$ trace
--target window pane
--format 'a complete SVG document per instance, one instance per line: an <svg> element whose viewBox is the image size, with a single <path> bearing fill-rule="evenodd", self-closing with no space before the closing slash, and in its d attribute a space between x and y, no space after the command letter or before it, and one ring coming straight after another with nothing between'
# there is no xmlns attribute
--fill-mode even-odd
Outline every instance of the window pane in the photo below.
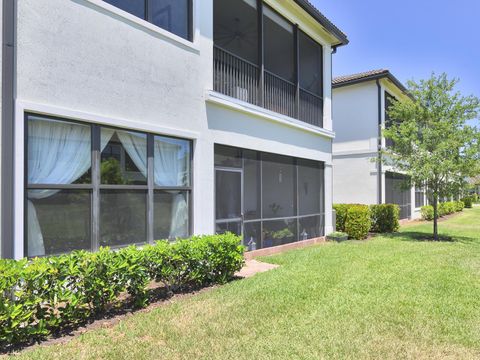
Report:
<svg viewBox="0 0 480 360"><path fill-rule="evenodd" d="M313 216L311 217L305 217L299 219L299 240L305 240L319 237L323 235L323 225L321 221L322 217L320 216Z"/></svg>
<svg viewBox="0 0 480 360"><path fill-rule="evenodd" d="M191 152L191 143L187 140L166 137L156 136L154 138L154 174L155 184L158 186L190 186L190 182L191 172L190 168Z"/></svg>
<svg viewBox="0 0 480 360"><path fill-rule="evenodd" d="M146 203L147 195L146 191L105 190L101 190L100 195L100 246L119 246L142 243L146 242Z"/></svg>
<svg viewBox="0 0 480 360"><path fill-rule="evenodd" d="M128 131L109 129L111 128L101 128L101 184L129 185L147 185L147 138L146 134Z"/></svg>
<svg viewBox="0 0 480 360"><path fill-rule="evenodd" d="M256 157L260 154L256 151L244 150L245 159L244 160L244 215L246 220L260 219L261 215L261 181L260 177L261 163Z"/></svg>
<svg viewBox="0 0 480 360"><path fill-rule="evenodd" d="M219 223L216 224L216 233L218 234L222 234L228 232L230 232L237 235L241 235L241 223L242 222L238 221L237 222L233 222Z"/></svg>
<svg viewBox="0 0 480 360"><path fill-rule="evenodd" d="M145 1L141 0L104 0L104 1L125 11L140 18L145 19Z"/></svg>
<svg viewBox="0 0 480 360"><path fill-rule="evenodd" d="M294 52L294 45L293 26L286 20L278 14L266 6L264 8L264 42L265 64L265 69L282 78L292 82L295 80Z"/></svg>
<svg viewBox="0 0 480 360"><path fill-rule="evenodd" d="M216 219L232 219L241 217L241 173L237 171L223 171L217 170L215 178L216 184Z"/></svg>
<svg viewBox="0 0 480 360"><path fill-rule="evenodd" d="M215 166L230 167L242 167L242 150L238 148L231 147L220 145L215 145Z"/></svg>
<svg viewBox="0 0 480 360"><path fill-rule="evenodd" d="M244 238L243 245L247 247L248 251L251 251L262 248L261 237L261 222L256 222L250 223L244 223Z"/></svg>
<svg viewBox="0 0 480 360"><path fill-rule="evenodd" d="M27 193L27 226L28 252L26 255L30 257L35 256L51 255L69 252L74 250L87 249L91 249L91 196L90 191L84 190L29 190Z"/></svg>
<svg viewBox="0 0 480 360"><path fill-rule="evenodd" d="M148 3L149 8L148 11L148 18L150 22L168 31L186 39L189 39L189 4L190 0L149 0Z"/></svg>
<svg viewBox="0 0 480 360"><path fill-rule="evenodd" d="M165 239L174 240L177 238L184 238L189 236L189 208L188 193L179 191L155 191L154 198L154 239L159 240Z"/></svg>
<svg viewBox="0 0 480 360"><path fill-rule="evenodd" d="M271 154L262 154L263 162L262 184L263 192L262 198L263 202L263 218L287 217L296 215L295 196L295 173L294 158Z"/></svg>
<svg viewBox="0 0 480 360"><path fill-rule="evenodd" d="M91 182L91 133L90 126L74 123L55 120L36 116L28 116L28 182L31 184L83 184Z"/></svg>
<svg viewBox="0 0 480 360"><path fill-rule="evenodd" d="M214 44L238 56L255 64L258 64L258 28L256 0L214 0Z"/></svg>
<svg viewBox="0 0 480 360"><path fill-rule="evenodd" d="M262 244L263 248L281 245L297 241L297 219L286 219L288 220L268 221L263 222L263 239Z"/></svg>
<svg viewBox="0 0 480 360"><path fill-rule="evenodd" d="M300 83L300 87L322 97L322 46L302 32L299 33L299 58L300 62L299 67L300 74L299 79Z"/></svg>
<svg viewBox="0 0 480 360"><path fill-rule="evenodd" d="M300 159L298 161L298 188L299 210L299 215L318 214L320 213L320 205L322 197L321 184L323 183L322 174L319 162Z"/></svg>

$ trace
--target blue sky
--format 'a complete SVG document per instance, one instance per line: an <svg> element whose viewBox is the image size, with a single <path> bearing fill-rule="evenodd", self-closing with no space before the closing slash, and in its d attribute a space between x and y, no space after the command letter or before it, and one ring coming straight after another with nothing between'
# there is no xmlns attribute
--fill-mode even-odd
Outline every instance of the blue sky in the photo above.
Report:
<svg viewBox="0 0 480 360"><path fill-rule="evenodd" d="M465 95L472 94L480 98L480 0L405 0L399 1L377 0L311 0L325 16L347 34L351 44L339 48L333 59L334 75L349 74L374 69L387 68L402 82L412 79L416 80L429 77L432 71L439 73L445 72L451 77L460 78L459 90Z"/></svg>

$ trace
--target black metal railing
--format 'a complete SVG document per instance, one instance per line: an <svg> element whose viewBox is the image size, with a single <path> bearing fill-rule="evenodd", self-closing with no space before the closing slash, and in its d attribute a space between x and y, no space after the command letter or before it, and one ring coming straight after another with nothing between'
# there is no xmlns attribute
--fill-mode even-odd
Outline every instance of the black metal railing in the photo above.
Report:
<svg viewBox="0 0 480 360"><path fill-rule="evenodd" d="M266 70L261 72L259 66L221 48L214 45L214 90L221 93L284 115L295 118L312 125L323 127L323 98L302 88L297 84L286 80Z"/></svg>
<svg viewBox="0 0 480 360"><path fill-rule="evenodd" d="M215 46L214 49L214 90L224 94L258 106L259 74L259 70L258 66L239 57L227 51Z"/></svg>
<svg viewBox="0 0 480 360"><path fill-rule="evenodd" d="M264 107L269 110L292 117L296 117L296 86L294 83L287 81L271 72L265 71L264 74Z"/></svg>
<svg viewBox="0 0 480 360"><path fill-rule="evenodd" d="M323 99L319 96L308 91L300 88L299 105L299 119L305 122L316 126L323 127Z"/></svg>

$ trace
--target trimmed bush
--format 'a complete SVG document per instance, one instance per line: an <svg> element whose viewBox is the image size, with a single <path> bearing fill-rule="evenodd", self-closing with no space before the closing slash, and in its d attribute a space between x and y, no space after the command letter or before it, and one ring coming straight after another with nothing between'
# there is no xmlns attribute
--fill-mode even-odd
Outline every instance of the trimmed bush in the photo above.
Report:
<svg viewBox="0 0 480 360"><path fill-rule="evenodd" d="M461 200L464 204L466 209L467 208L472 208L473 206L474 198L472 196L468 196L461 199Z"/></svg>
<svg viewBox="0 0 480 360"><path fill-rule="evenodd" d="M426 205L421 207L421 218L424 220L428 221L432 221L434 218L434 210L433 206L429 205Z"/></svg>
<svg viewBox="0 0 480 360"><path fill-rule="evenodd" d="M463 210L465 206L463 202L464 201L457 201L455 202L456 204L456 211L458 212L463 211Z"/></svg>
<svg viewBox="0 0 480 360"><path fill-rule="evenodd" d="M349 206L352 206L349 204L335 204L334 203L333 208L336 212L336 230L340 232L344 232L345 230L345 221L346 219Z"/></svg>
<svg viewBox="0 0 480 360"><path fill-rule="evenodd" d="M350 205L348 209L345 221L345 231L351 239L361 240L366 238L370 230L371 226L371 219L370 210L369 206L365 205Z"/></svg>
<svg viewBox="0 0 480 360"><path fill-rule="evenodd" d="M441 216L448 215L455 213L457 210L457 206L456 202L452 201L453 202L446 202L441 204L443 215Z"/></svg>
<svg viewBox="0 0 480 360"><path fill-rule="evenodd" d="M147 287L152 280L164 284L168 291L175 291L182 288L204 286L228 281L243 266L244 260L243 255L244 247L240 245L240 238L232 234L209 236L199 236L174 242L160 241L153 245L148 245L143 248L129 247L114 252L105 247L94 253L79 251L55 257L16 260L0 260L0 346L7 347L15 344L34 341L68 327L72 327L106 311L120 302L121 294L128 294L135 307L144 307L148 302Z"/></svg>
<svg viewBox="0 0 480 360"><path fill-rule="evenodd" d="M400 209L398 205L394 204L379 204L377 205L372 205L370 206L372 226L371 231L379 233L391 233L397 231L399 228L399 219Z"/></svg>

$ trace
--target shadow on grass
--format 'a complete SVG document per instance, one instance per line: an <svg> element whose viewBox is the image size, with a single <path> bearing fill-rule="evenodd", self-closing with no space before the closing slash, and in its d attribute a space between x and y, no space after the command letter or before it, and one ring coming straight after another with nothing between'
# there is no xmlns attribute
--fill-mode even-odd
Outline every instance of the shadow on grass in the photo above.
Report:
<svg viewBox="0 0 480 360"><path fill-rule="evenodd" d="M0 357L7 354L16 353L27 349L36 345L48 345L62 343L82 334L87 331L114 325L118 321L131 314L148 311L156 307L164 305L174 298L179 299L187 296L191 296L203 291L219 286L219 284L210 284L203 286L186 286L179 288L174 291L168 290L162 285L152 282L146 291L147 293L148 302L145 307L141 307L135 306L134 299L124 293L119 298L116 302L111 304L108 310L94 314L86 319L75 324L69 324L58 329L46 336L33 337L26 342L2 344L0 341ZM228 282L232 282L244 279L238 276L234 276Z"/></svg>
<svg viewBox="0 0 480 360"><path fill-rule="evenodd" d="M406 231L402 232L386 234L381 235L387 238L398 239L402 241L417 242L435 242L432 234L423 232L413 231ZM437 242L448 242L471 243L478 243L479 240L471 237L461 236L452 236L444 234L439 234Z"/></svg>

